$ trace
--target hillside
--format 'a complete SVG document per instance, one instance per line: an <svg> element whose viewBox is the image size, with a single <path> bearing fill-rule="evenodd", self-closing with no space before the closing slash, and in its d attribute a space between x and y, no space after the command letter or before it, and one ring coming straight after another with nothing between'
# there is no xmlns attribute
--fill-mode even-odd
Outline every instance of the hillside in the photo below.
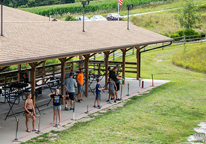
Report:
<svg viewBox="0 0 206 144"><path fill-rule="evenodd" d="M198 46L194 46L193 49L191 49L187 50L187 46L185 47L185 51L180 52L175 54L172 58L173 63L179 66L181 66L185 68L197 71L206 73L206 46L204 45L196 45Z"/></svg>
<svg viewBox="0 0 206 144"><path fill-rule="evenodd" d="M182 30L183 29L180 25L178 20L174 17L179 13L181 9L177 9L177 10L168 11L159 13L149 14L145 15L137 16L130 18L130 19L134 24L138 26L152 31L163 35L168 36L178 30ZM206 32L206 24L205 26L206 20L206 14L205 16L206 10L206 4L204 1L204 5L202 4L198 6L198 12L201 16L202 20L202 22L196 25L196 28L193 28L197 31L199 31L199 28L203 29L203 32Z"/></svg>

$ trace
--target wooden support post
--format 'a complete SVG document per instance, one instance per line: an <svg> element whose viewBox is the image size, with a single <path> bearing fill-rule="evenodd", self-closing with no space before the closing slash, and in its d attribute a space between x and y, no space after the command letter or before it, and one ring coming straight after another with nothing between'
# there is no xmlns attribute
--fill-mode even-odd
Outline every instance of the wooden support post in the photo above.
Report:
<svg viewBox="0 0 206 144"><path fill-rule="evenodd" d="M53 68L53 78L55 75L55 66L51 67Z"/></svg>
<svg viewBox="0 0 206 144"><path fill-rule="evenodd" d="M109 50L108 52L104 52L105 56L104 63L105 61L105 85L107 85L108 81L108 72L109 58Z"/></svg>
<svg viewBox="0 0 206 144"><path fill-rule="evenodd" d="M59 59L61 62L61 82L62 84L65 79L65 69L66 59L64 58ZM61 95L64 95L65 94L64 87L65 86L61 85ZM65 102L64 103L65 99L63 98L62 97L61 104L64 104Z"/></svg>
<svg viewBox="0 0 206 144"><path fill-rule="evenodd" d="M94 60L96 60L96 53L94 56ZM95 70L95 65L97 64L93 63L93 66Z"/></svg>
<svg viewBox="0 0 206 144"><path fill-rule="evenodd" d="M18 71L17 78L19 84L21 81L21 64L19 64L18 67Z"/></svg>
<svg viewBox="0 0 206 144"><path fill-rule="evenodd" d="M101 63L99 63L98 66L98 74L100 77L101 72L100 74L101 70Z"/></svg>
<svg viewBox="0 0 206 144"><path fill-rule="evenodd" d="M42 78L42 84L45 84L45 79L44 79L46 74L45 73L45 60L42 64L42 76L43 80Z"/></svg>
<svg viewBox="0 0 206 144"><path fill-rule="evenodd" d="M70 63L72 64L71 68L71 72L74 72L74 62Z"/></svg>
<svg viewBox="0 0 206 144"><path fill-rule="evenodd" d="M122 49L122 76L125 77L125 68L126 54L126 50L124 49ZM122 84L125 84L125 80L123 80Z"/></svg>
<svg viewBox="0 0 206 144"><path fill-rule="evenodd" d="M88 77L89 79L89 55L84 55L85 59L85 63L84 61L85 65L84 67L85 69L85 77L87 80L85 83L85 94L88 98L88 92L89 82Z"/></svg>
<svg viewBox="0 0 206 144"><path fill-rule="evenodd" d="M5 74L4 77L4 86L8 85L7 84L7 74Z"/></svg>
<svg viewBox="0 0 206 144"><path fill-rule="evenodd" d="M33 103L35 106L36 97L34 91L35 93L36 81L36 63L29 63L29 64L31 67L31 79L30 77L31 81L31 89L32 95Z"/></svg>
<svg viewBox="0 0 206 144"><path fill-rule="evenodd" d="M137 80L139 80L140 76L140 51L139 47L135 48L137 49L136 55L137 61Z"/></svg>

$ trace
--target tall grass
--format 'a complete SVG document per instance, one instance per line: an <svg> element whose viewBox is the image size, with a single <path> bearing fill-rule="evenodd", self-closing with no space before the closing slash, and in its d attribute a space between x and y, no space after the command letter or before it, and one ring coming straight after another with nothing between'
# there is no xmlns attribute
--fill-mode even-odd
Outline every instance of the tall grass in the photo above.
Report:
<svg viewBox="0 0 206 144"><path fill-rule="evenodd" d="M178 30L182 30L183 29L180 25L178 20L175 19L175 15L179 13L180 9L176 10L165 12L158 13L145 15L140 16L136 16L129 19L134 23L134 24L140 27L145 28L152 31L163 35L168 36ZM204 13L206 12L203 8L201 12L198 12L202 14L202 23L198 24L197 23L197 28L193 28L197 31L199 31L199 27L201 27L203 30L203 32L206 32L206 26L204 23L206 22L206 18Z"/></svg>
<svg viewBox="0 0 206 144"><path fill-rule="evenodd" d="M173 63L179 66L181 66L185 68L195 70L195 71L206 72L206 46L204 45L197 45L199 46L195 46L193 50L190 51L185 51L175 54L172 58ZM187 50L187 48L185 49Z"/></svg>
<svg viewBox="0 0 206 144"><path fill-rule="evenodd" d="M71 4L59 5L48 6L29 8L24 8L23 10L41 15L45 16L54 15L62 15L62 14L70 12L71 13L77 13L82 12L83 7L82 7L81 3L75 3ZM90 4L85 7L85 12L92 12L106 10L117 10L118 8L117 0L102 0L98 1L91 1ZM127 6L127 4L133 4L134 6L138 6L146 4L151 4L149 3L154 2L175 1L173 0L128 0L123 2L122 8L126 8Z"/></svg>

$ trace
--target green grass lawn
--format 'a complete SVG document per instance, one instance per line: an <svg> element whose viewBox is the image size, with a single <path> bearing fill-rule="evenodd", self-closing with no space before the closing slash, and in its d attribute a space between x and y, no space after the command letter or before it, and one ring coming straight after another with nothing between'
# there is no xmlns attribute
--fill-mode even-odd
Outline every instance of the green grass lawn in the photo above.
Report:
<svg viewBox="0 0 206 144"><path fill-rule="evenodd" d="M57 133L58 133L58 139L54 142L50 141L52 137L48 137L48 134L43 134L44 140L37 140L36 143L44 142L51 143L157 143L157 144L161 143L165 144L170 143L177 143L186 142L188 136L195 133L193 129L195 127L201 122L206 121L205 113L206 105L205 106L206 99L205 95L206 91L206 74L192 71L176 66L172 64L172 57L175 53L179 53L185 49L182 45L177 47L170 47L163 49L165 50L160 49L144 53L142 53L142 57L141 74L142 78L151 78L151 74L154 74L155 79L168 80L172 81L162 86L157 87L150 92L139 97L134 97L122 108L118 108L118 110L111 110L105 114L97 117L93 121L77 123L69 129ZM191 50L195 48L195 46L202 46L206 47L206 43L199 44L187 44L187 50ZM126 61L136 61L134 54L126 57ZM132 77L136 74L127 74L127 77ZM30 141L27 143L35 143Z"/></svg>

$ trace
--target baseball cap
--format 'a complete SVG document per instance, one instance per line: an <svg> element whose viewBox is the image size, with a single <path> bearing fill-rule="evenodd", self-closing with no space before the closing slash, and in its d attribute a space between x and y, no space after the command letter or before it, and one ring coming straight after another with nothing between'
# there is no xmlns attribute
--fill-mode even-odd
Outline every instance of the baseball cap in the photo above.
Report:
<svg viewBox="0 0 206 144"><path fill-rule="evenodd" d="M70 76L73 76L75 74L72 72L70 72Z"/></svg>

